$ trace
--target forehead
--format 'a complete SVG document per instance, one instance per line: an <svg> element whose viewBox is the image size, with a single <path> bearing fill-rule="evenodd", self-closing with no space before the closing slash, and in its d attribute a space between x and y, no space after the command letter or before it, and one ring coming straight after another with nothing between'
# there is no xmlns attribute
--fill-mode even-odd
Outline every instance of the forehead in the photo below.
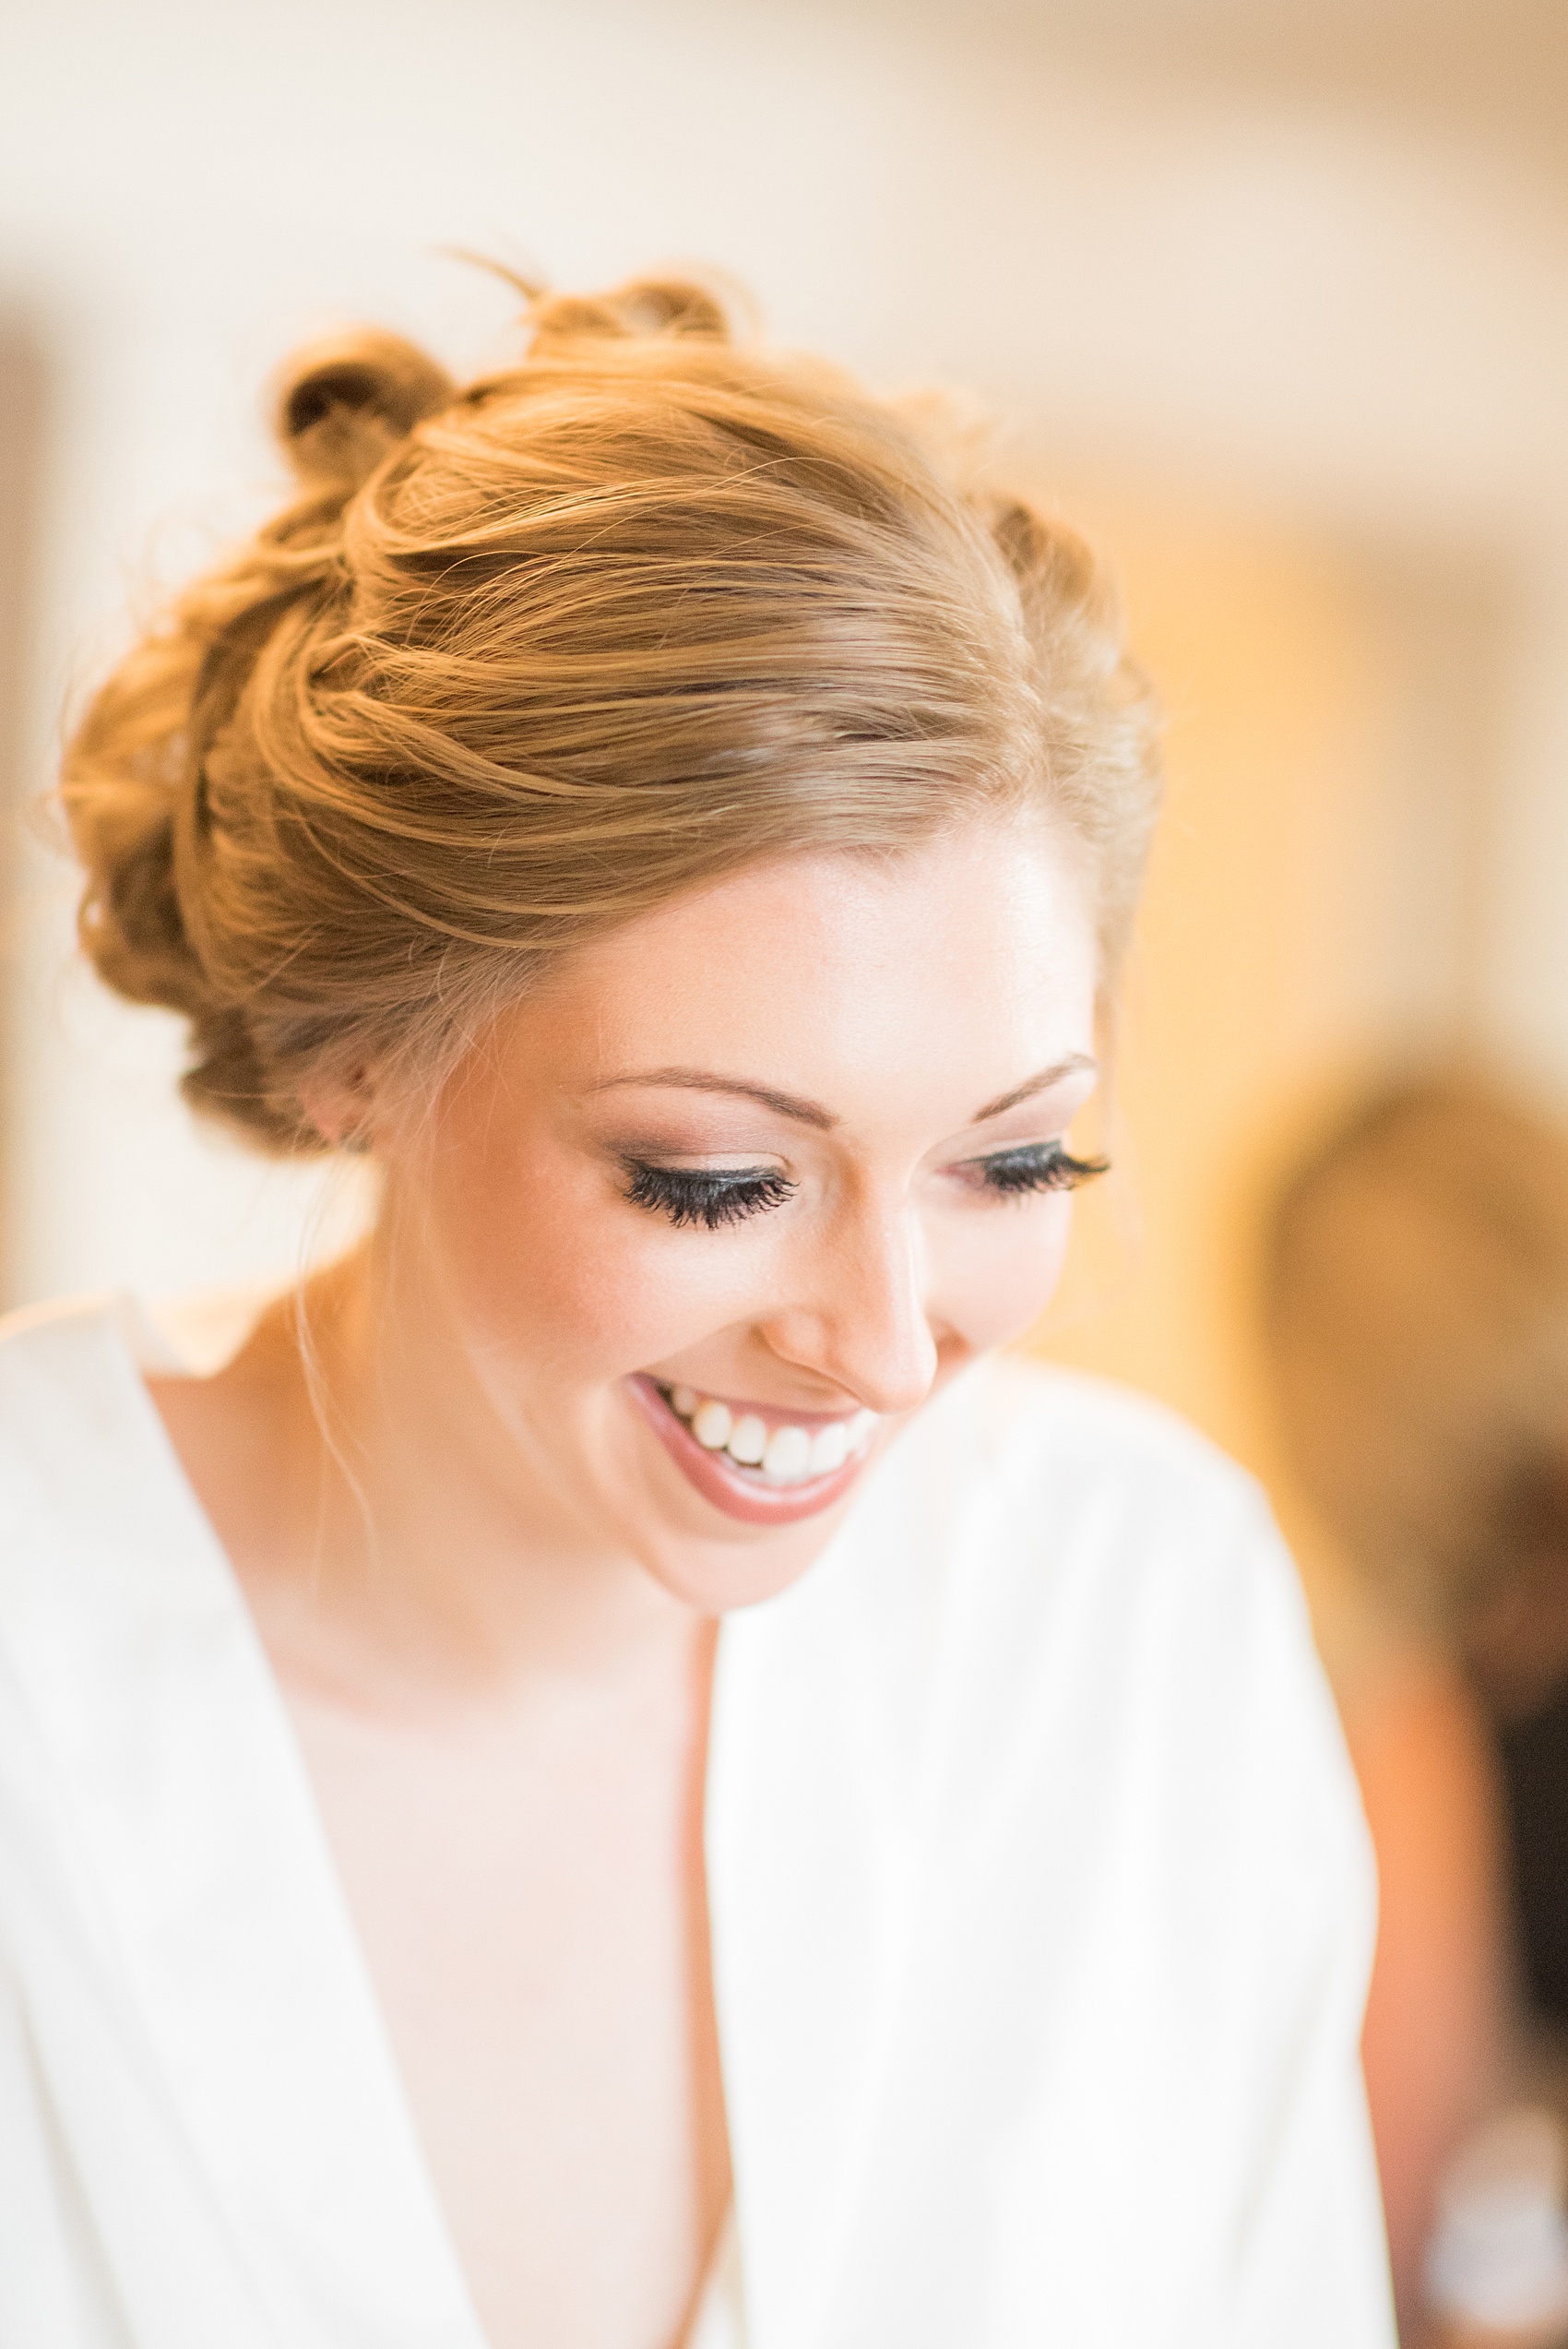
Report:
<svg viewBox="0 0 1568 2349"><path fill-rule="evenodd" d="M546 996L522 1008L523 1023L564 1076L563 1055L588 1085L640 1066L705 1065L801 1088L818 1097L882 1074L906 1086L924 1074L960 1084L965 1099L1002 1092L1036 1067L1090 1046L1098 964L1092 900L1077 850L1039 820L1021 819L974 824L890 856L799 855L752 867L650 911L568 960Z"/></svg>

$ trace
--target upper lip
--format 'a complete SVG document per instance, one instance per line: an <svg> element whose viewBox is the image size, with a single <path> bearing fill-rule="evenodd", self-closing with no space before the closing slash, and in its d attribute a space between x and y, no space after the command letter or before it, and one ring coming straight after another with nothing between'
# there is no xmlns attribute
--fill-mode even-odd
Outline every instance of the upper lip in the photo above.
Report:
<svg viewBox="0 0 1568 2349"><path fill-rule="evenodd" d="M696 1380L645 1374L666 1399L680 1388L688 1387L702 1399L724 1403L737 1420L750 1414L780 1425L794 1425L813 1429L853 1419L864 1407L851 1399L834 1410L810 1410L791 1404L732 1397L713 1388L703 1386Z"/></svg>

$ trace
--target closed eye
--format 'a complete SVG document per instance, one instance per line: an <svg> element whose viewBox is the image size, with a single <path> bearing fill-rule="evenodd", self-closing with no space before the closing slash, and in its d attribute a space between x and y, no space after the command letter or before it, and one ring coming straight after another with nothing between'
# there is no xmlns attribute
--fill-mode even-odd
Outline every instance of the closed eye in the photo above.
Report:
<svg viewBox="0 0 1568 2349"><path fill-rule="evenodd" d="M636 1206L663 1216L677 1227L701 1225L714 1231L783 1204L797 1187L793 1181L776 1170L762 1168L716 1170L664 1167L651 1163L629 1159L624 1162L627 1181L624 1196Z"/></svg>
<svg viewBox="0 0 1568 2349"><path fill-rule="evenodd" d="M1057 1142L1007 1151L966 1163L959 1171L978 1186L997 1196L1016 1198L1044 1191L1069 1191L1108 1171L1109 1162L1103 1159L1084 1160L1075 1157Z"/></svg>

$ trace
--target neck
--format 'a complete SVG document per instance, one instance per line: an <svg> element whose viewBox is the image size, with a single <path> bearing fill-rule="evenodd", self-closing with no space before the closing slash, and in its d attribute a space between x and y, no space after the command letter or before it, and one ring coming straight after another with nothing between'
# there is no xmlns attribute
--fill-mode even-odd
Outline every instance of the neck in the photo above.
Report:
<svg viewBox="0 0 1568 2349"><path fill-rule="evenodd" d="M275 1310L247 1350L250 1372L273 1386L287 1431L268 1598L289 1616L290 1647L306 1643L329 1680L369 1672L389 1699L505 1699L525 1684L633 1680L704 1643L711 1630L628 1556L597 1542L526 1426L505 1419L427 1263L384 1227L362 1248Z"/></svg>

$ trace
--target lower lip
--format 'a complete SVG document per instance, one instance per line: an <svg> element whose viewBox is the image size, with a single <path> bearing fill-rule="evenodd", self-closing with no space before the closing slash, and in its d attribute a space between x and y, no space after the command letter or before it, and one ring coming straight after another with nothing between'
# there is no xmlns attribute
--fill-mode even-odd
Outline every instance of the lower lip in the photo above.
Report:
<svg viewBox="0 0 1568 2349"><path fill-rule="evenodd" d="M702 1496L729 1517L754 1525L778 1528L802 1520L834 1506L848 1493L865 1463L865 1455L849 1460L843 1467L822 1476L772 1487L752 1480L727 1463L722 1454L702 1447L669 1405L653 1380L637 1374L625 1381L630 1396L676 1465Z"/></svg>

